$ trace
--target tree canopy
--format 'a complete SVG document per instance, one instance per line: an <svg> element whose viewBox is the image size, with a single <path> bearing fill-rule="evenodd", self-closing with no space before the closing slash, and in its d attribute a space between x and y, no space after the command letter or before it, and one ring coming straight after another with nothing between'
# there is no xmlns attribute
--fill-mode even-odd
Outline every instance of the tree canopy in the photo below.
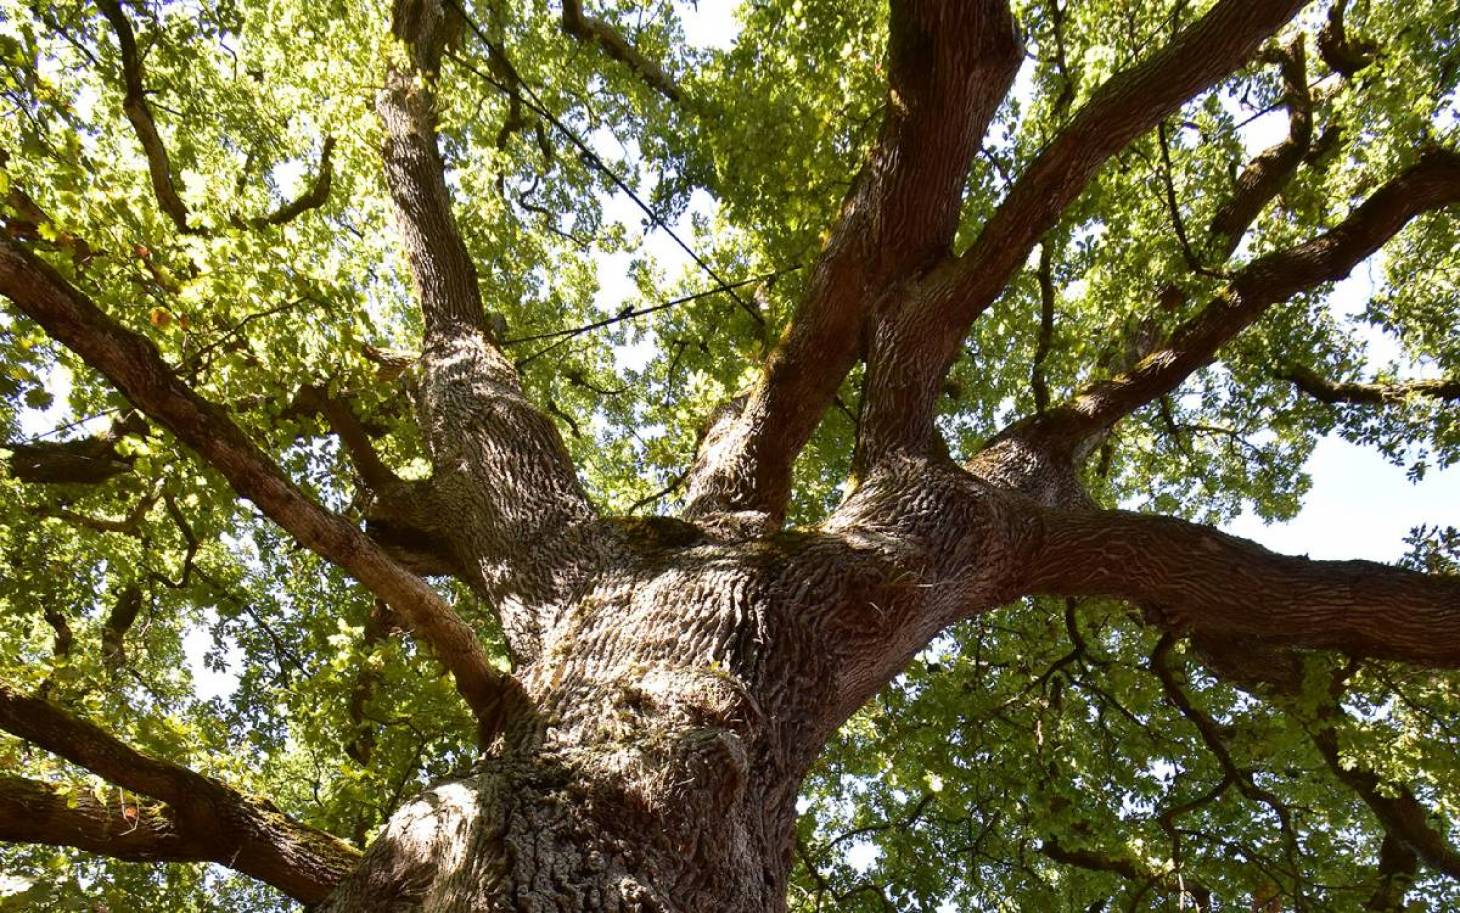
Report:
<svg viewBox="0 0 1460 913"><path fill-rule="evenodd" d="M787 529L816 529L867 477L882 444L924 410L938 450L964 463L1021 428L1080 452L1079 483L1092 504L1218 525L1246 512L1281 521L1303 506L1308 455L1329 434L1377 449L1416 478L1460 460L1460 11L1452 0L1317 1L1224 67L1224 4L1183 0L1021 0L1012 4L1017 69L949 89L935 45L882 0L752 0L735 8L736 34L690 43L682 21L706 11L660 0L458 0L431 85L446 187L494 338L558 433L591 501L613 516L707 516L707 503L750 510L780 485ZM222 860L210 842L267 831L324 871L347 866L410 794L475 762L481 708L512 670L506 622L408 522L436 506L416 487L430 472L412 365L427 327L381 161L388 137L376 104L421 52L393 32L390 4L340 0L0 0L0 457L0 910L277 910L312 896L270 877L272 857L252 844ZM1046 589L947 627L837 733L802 787L792 910L1188 909L1445 909L1460 904L1460 684L1454 640L1424 645L1425 618L1372 651L1344 632L1264 642L1217 636L1180 612L1176 584L1113 594L1097 574L1050 570ZM867 357L913 324L836 324L802 355L847 365L832 377L783 359L786 397L830 405L786 420L785 477L742 495L689 469L727 438L716 420L796 345L792 320L830 274L813 266L841 242L863 270L921 261L952 291L914 327L939 343L914 364ZM1195 562L1232 548L1237 571L1192 608L1247 599L1243 571L1271 557L1183 536L1184 526L1131 528ZM898 174L897 155L956 190L874 213L859 191ZM1460 531L1423 526L1396 562L1433 575L1460 574ZM944 120L990 111L968 171L923 117L934 87ZM153 344L157 366L121 377L94 337ZM1333 284L1356 268L1375 276L1361 311L1334 308ZM95 311L21 301L35 276L72 290ZM934 371L935 400L868 397ZM204 694L189 658L201 649L229 687ZM187 811L200 792L240 810L223 823ZM400 610L392 593L446 607L446 617ZM1401 355L1380 364L1364 341L1381 334ZM1136 105L1165 92L1169 111L1150 119ZM1062 548L1103 548L1072 525ZM296 489L263 477L271 462ZM878 159L897 129L906 145Z"/></svg>

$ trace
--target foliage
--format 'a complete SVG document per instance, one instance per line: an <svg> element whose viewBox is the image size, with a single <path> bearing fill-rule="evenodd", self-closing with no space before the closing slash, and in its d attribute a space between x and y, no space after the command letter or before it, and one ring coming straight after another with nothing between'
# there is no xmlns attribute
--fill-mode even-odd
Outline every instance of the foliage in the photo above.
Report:
<svg viewBox="0 0 1460 913"><path fill-rule="evenodd" d="M710 409L747 386L807 286L807 271L876 132L884 102L886 9L870 0L769 0L740 6L736 41L722 49L685 43L682 5L625 0L600 13L678 78L685 100L675 104L560 29L556 6L475 1L438 87L445 149L462 231L530 394L556 418L593 497L613 511L667 512ZM222 404L308 490L333 507L358 513L352 466L321 417L298 405L306 384L347 396L390 464L408 475L425 465L402 383L381 379L365 348L411 349L421 329L379 172L380 129L371 106L389 51L382 3L214 0L128 5L145 57L148 94L196 233L183 233L156 204L141 147L125 116L117 38L92 3L0 0L0 91L5 120L0 190L14 219L20 190L49 216L35 229L51 263L126 326L145 332L200 393ZM1301 909L1358 910L1368 898L1382 830L1314 748L1311 700L1255 696L1215 681L1183 646L1172 657L1194 707L1218 723L1234 762L1288 810L1292 825L1236 787L1209 796L1226 772L1150 667L1157 636L1122 604L1081 607L1029 601L949 630L841 732L804 788L794 909L1097 909L1111 897L1141 909L1180 909L1171 872L1226 897L1260 896L1275 885ZM177 442L155 430L117 444L126 469L98 484L36 485L0 477L0 677L105 723L127 742L263 796L306 821L362 844L412 789L470 763L470 724L442 671L404 638L367 636L372 600L336 570L294 546ZM1384 410L1320 404L1282 376L1290 362L1343 381L1457 374L1457 221L1443 212L1418 220L1383 250L1367 302L1346 312L1322 288L1277 308L1172 396L1138 414L1107 442L1087 481L1099 501L1219 522L1246 510L1280 520L1299 510L1314 442L1329 432L1375 447L1416 474L1460 460L1460 421L1454 405L1415 396ZM1217 284L1187 271L1164 188L1171 181L1187 226L1207 225L1243 164L1283 122L1276 68L1259 60L1171 118L1168 175L1157 135L1143 137L1109 163L1051 234L1057 317L1044 373L1055 399L1123 364L1161 288L1178 285L1182 300L1153 319L1165 329L1196 310ZM1234 263L1312 236L1429 146L1459 143L1460 17L1450 0L1366 0L1349 6L1347 28L1381 50L1352 80L1310 62L1315 124L1341 138L1257 219ZM969 180L962 242L1092 88L1210 5L1162 0L1018 3L1029 55ZM1366 662L1346 678L1342 757L1418 794L1441 833L1457 838L1455 676ZM0 909L272 910L284 901L219 869L136 866L47 848L0 849ZM968 454L1010 419L1030 412L1041 294L1033 261L971 335L948 381L940 422L953 454ZM127 408L117 392L23 316L0 311L0 441L77 439L105 431ZM798 463L792 520L811 525L839 501L860 408L854 375ZM86 773L9 738L0 741L0 770L98 790ZM713 287L710 271L728 281L776 273L776 278L567 337L545 336ZM332 181L325 203L280 226L247 223L307 191L329 140ZM101 648L113 607L134 587L143 601L119 664ZM1426 872L1409 899L1433 910L1460 903L1453 881ZM1150 873L1143 882L1041 852L1053 843ZM1439 568L1452 541L1418 530L1415 554ZM1315 3L1284 35L1317 35L1329 7ZM1395 364L1370 365L1364 340L1383 336L1398 348ZM672 225L707 265L688 263L655 223ZM489 614L462 590L457 606L489 636ZM482 47L484 37L505 48L514 77ZM615 175L637 190L647 214L616 189ZM1194 802L1173 824L1162 812Z"/></svg>

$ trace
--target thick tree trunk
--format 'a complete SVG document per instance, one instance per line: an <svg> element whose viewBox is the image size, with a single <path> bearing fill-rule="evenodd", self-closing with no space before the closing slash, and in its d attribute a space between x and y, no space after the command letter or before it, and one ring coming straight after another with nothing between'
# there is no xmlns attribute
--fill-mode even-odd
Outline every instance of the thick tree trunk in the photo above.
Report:
<svg viewBox="0 0 1460 913"><path fill-rule="evenodd" d="M847 583L829 575L845 557L829 540L801 536L753 546L702 541L696 528L671 520L631 525L603 524L600 546L614 557L544 639L543 655L523 675L533 714L511 726L470 776L433 786L395 815L352 876L323 908L331 913L370 911L762 911L783 909L798 786L817 749L841 719L836 651L827 651L821 611L839 602ZM818 565L829 572L825 589L807 586Z"/></svg>
<svg viewBox="0 0 1460 913"><path fill-rule="evenodd" d="M490 760L481 774L437 785L396 814L355 875L344 883L323 909L330 911L615 911L763 911L783 909L794 808L794 786L748 781L741 746L709 727L703 731L640 735L561 751L516 752Z"/></svg>

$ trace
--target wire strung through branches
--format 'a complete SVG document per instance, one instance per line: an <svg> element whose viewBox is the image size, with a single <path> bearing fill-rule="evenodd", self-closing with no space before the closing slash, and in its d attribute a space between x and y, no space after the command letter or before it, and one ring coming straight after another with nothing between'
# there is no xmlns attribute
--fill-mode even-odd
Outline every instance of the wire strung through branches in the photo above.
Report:
<svg viewBox="0 0 1460 913"><path fill-rule="evenodd" d="M765 319L756 308L734 292L735 285L728 283L643 200L585 141L548 110L538 93L519 74L514 81L524 104L560 132L578 151L584 162L600 171L648 217L652 225L662 230L722 289L726 290L741 308L758 324L765 324ZM501 48L487 36L485 32L458 0L447 0L461 16L472 32L483 45L505 58ZM518 95L511 88L458 55L452 53L450 58L506 96L513 97Z"/></svg>

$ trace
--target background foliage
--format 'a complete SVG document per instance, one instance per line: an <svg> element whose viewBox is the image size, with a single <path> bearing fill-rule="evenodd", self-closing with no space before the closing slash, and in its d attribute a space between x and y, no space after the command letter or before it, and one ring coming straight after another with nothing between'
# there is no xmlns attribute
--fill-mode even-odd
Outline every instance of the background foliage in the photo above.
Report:
<svg viewBox="0 0 1460 913"><path fill-rule="evenodd" d="M884 95L886 9L874 0L756 0L738 8L739 36L724 49L687 44L680 19L694 11L657 0L624 0L596 9L676 78L684 99L675 104L560 28L556 6L476 0L439 86L444 144L460 224L530 392L556 418L595 498L616 511L667 511L709 409L747 384L789 318L812 260L879 124ZM1327 682L1343 671L1342 764L1377 771L1384 790L1412 789L1440 833L1455 839L1460 700L1454 675L1318 657L1300 694L1260 698L1218 683L1177 643L1164 659L1193 712L1183 712L1153 668L1158 636L1121 604L1074 608L1028 601L950 630L838 736L805 788L793 909L1180 909L1188 881L1239 903L1279 894L1284 909L1358 910L1370 895L1381 828L1313 745ZM202 394L222 404L317 497L355 511L352 470L320 419L297 405L307 383L348 395L394 468L425 471L402 383L381 380L364 347L410 349L420 329L381 181L373 100L389 51L382 3L196 0L129 5L144 58L150 99L196 232L185 234L156 207L141 149L123 114L119 45L91 3L0 0L1 197L20 189L51 217L39 230L51 262L119 321L147 333ZM0 476L0 676L107 724L130 743L268 797L293 814L362 844L413 788L470 764L470 725L442 672L401 637L369 634L371 601L347 579L280 536L191 455L155 432L121 439L127 470L97 485L33 485ZM1460 374L1458 223L1443 213L1418 220L1383 251L1377 290L1360 313L1336 312L1322 291L1280 306L1173 396L1126 422L1087 480L1100 501L1221 522L1245 510L1276 520L1293 516L1308 485L1302 464L1325 433L1375 447L1417 476L1460 459L1457 409L1418 398L1380 410L1328 406L1298 393L1280 371L1294 361L1339 380ZM1276 66L1258 60L1169 121L1169 173L1156 135L1140 139L1108 165L1049 238L1058 317L1045 373L1055 398L1117 365L1131 339L1184 318L1212 290L1187 271L1165 190L1169 180L1186 225L1207 225L1247 157L1285 130ZM1266 210L1235 255L1238 262L1311 236L1430 145L1457 146L1460 14L1452 0L1359 0L1347 6L1348 31L1379 48L1373 64L1347 80L1309 53L1315 129L1338 137ZM1029 0L1016 4L1029 56L969 178L965 237L1090 89L1155 47L1209 4L1170 0ZM135 866L39 847L0 848L0 909L277 910L278 896L213 868ZM126 408L119 395L22 316L0 310L0 441L77 439L105 430ZM1029 378L1040 326L1034 262L973 333L948 382L941 423L952 452L964 454L1034 403ZM793 520L812 524L839 500L859 410L855 373L798 464ZM0 769L110 795L97 781L15 740L0 739ZM247 224L307 189L329 141L332 181L325 205L279 227ZM571 336L545 336L713 287L710 270L724 279L775 278ZM1455 531L1417 529L1410 561L1453 569ZM129 592L141 602L119 663L102 646L108 617ZM1266 800L1235 786L1213 793L1228 773L1191 714L1216 722L1225 752ZM1410 897L1418 909L1460 903L1454 881L1426 874ZM205 695L189 655L201 646L227 687ZM1363 341L1381 333L1399 346L1395 364L1370 364ZM1316 3L1284 34L1315 39L1329 8ZM653 223L671 224L707 265L688 264ZM1120 865L1102 868L1056 860L1051 844ZM1185 300L1152 314L1154 293L1174 281ZM488 614L461 592L457 604L489 636Z"/></svg>

